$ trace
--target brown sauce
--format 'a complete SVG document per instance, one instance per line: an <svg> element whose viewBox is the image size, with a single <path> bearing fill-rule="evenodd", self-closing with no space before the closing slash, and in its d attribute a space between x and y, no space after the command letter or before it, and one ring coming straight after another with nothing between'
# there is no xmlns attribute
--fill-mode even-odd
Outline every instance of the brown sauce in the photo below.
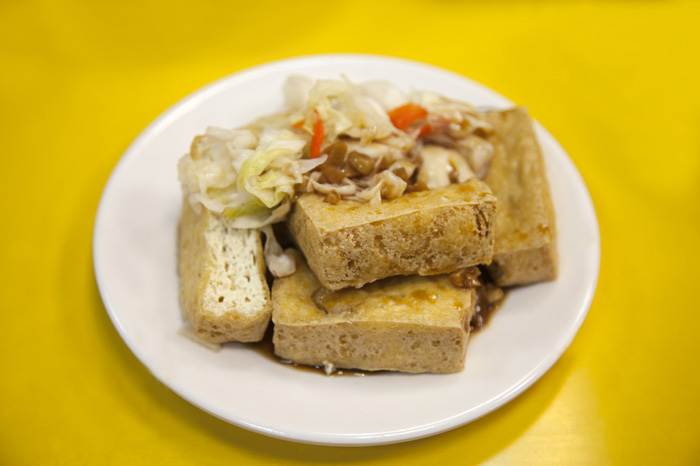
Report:
<svg viewBox="0 0 700 466"><path fill-rule="evenodd" d="M497 286L494 281L485 268L474 266L460 269L450 274L450 281L455 287L475 290L475 310L470 320L469 325L471 331L477 331L485 326L489 317L496 309L500 307L505 297L505 293L503 289Z"/></svg>
<svg viewBox="0 0 700 466"><path fill-rule="evenodd" d="M271 321L262 340L258 342L252 343L245 343L245 345L252 349L262 356L269 360L276 362L278 362L281 360L274 354L274 348L272 339L273 331L273 325Z"/></svg>
<svg viewBox="0 0 700 466"><path fill-rule="evenodd" d="M476 300L475 311L470 321L470 330L473 332L482 329L488 322L490 316L498 309L502 306L505 297L496 303L489 303L485 296L486 291L484 286L482 286L477 288L476 293Z"/></svg>

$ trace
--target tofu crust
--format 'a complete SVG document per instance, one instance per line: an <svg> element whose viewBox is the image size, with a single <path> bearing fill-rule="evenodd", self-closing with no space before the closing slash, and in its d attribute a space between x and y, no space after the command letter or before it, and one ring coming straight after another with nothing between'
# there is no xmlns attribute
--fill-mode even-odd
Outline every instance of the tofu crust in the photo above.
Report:
<svg viewBox="0 0 700 466"><path fill-rule="evenodd" d="M474 311L475 295L473 290L454 287L446 276L417 276L388 278L359 289L351 288L334 293L340 306L324 311L315 305L313 295L322 287L298 252L292 251L298 268L293 275L275 280L272 291L274 333L273 338L275 352L280 358L304 365L323 366L331 364L336 368L357 369L371 371L384 370L417 373L452 373L463 370L469 332L469 321Z"/></svg>
<svg viewBox="0 0 700 466"><path fill-rule="evenodd" d="M318 194L305 194L298 198L289 220L290 230L316 276L323 286L331 290L361 286L389 276L418 274L424 276L449 273L463 267L491 263L495 238L492 226L496 216L496 200L488 186L475 178L463 183L432 190L412 193L375 205L342 200L335 205L327 203Z"/></svg>
<svg viewBox="0 0 700 466"><path fill-rule="evenodd" d="M485 180L496 197L498 206L495 224L495 241L493 262L488 268L489 273L499 286L521 285L555 279L558 272L555 215L540 147L537 141L529 114L525 108L520 107L509 110L487 112L486 116L496 129L491 137L495 152Z"/></svg>

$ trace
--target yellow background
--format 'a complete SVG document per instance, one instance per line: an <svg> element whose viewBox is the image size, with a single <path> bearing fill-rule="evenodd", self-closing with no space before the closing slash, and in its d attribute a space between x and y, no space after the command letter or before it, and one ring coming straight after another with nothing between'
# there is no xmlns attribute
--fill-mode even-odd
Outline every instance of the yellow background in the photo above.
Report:
<svg viewBox="0 0 700 466"><path fill-rule="evenodd" d="M643 2L395 0L325 2L256 0L247 2L51 1L0 1L0 199L4 221L0 233L0 464L276 464L331 463L356 464L700 464L700 307L698 278L700 218L700 8L694 2ZM96 288L91 261L92 225L101 190L122 152L147 124L179 99L215 79L250 66L285 57L330 52L359 52L392 55L430 63L472 77L524 106L564 145L584 177L597 209L602 239L602 264L598 289L588 317L572 345L550 372L516 400L472 424L432 438L397 445L355 449L309 446L271 439L226 424L183 401L152 377L121 341L106 314Z"/></svg>

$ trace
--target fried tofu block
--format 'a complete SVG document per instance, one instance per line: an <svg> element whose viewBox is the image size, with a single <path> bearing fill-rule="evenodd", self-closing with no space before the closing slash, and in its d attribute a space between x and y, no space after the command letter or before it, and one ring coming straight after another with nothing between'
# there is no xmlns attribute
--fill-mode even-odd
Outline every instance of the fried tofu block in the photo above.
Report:
<svg viewBox="0 0 700 466"><path fill-rule="evenodd" d="M327 289L336 290L348 287L358 287L389 276L414 274L429 275L449 273L459 268L491 262L495 236L491 226L494 222L496 201L487 185L475 178L466 182L428 191L415 192L375 205L344 200L335 205L327 203L318 194L305 194L298 199L289 221L292 234L318 279Z"/></svg>
<svg viewBox="0 0 700 466"><path fill-rule="evenodd" d="M186 198L183 202L181 219L179 227L178 250L181 306L183 314L193 332L200 340L211 343L234 341L250 342L261 341L271 317L270 291L265 277L265 266L260 231L256 229L236 229L231 227L226 219L205 209L198 213L193 210Z"/></svg>
<svg viewBox="0 0 700 466"><path fill-rule="evenodd" d="M495 227L495 244L493 262L487 269L499 286L522 285L556 278L558 269L556 242L555 217L541 151L527 110L521 107L505 111L492 111L487 113L487 117L494 126L493 142L495 151L485 182L489 185L497 199L498 208Z"/></svg>
<svg viewBox="0 0 700 466"><path fill-rule="evenodd" d="M462 370L469 334L469 322L474 311L475 298L473 289L456 288L445 275L427 277L415 276L387 278L359 289L350 288L338 291L330 291L322 287L299 253L292 251L298 268L291 276L276 279L272 288L274 334L273 339L275 353L281 358L300 364L371 371L382 370L410 372L452 373Z"/></svg>

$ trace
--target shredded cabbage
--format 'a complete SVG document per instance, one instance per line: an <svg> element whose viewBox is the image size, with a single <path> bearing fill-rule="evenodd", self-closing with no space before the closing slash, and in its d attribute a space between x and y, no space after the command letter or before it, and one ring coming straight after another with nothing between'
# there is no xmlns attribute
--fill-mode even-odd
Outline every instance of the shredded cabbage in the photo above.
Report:
<svg viewBox="0 0 700 466"><path fill-rule="evenodd" d="M449 174L451 170L451 166L449 162L449 151L441 146L429 145L422 150L422 165L418 173L418 181L423 183L430 189L434 189L445 186L450 184Z"/></svg>
<svg viewBox="0 0 700 466"><path fill-rule="evenodd" d="M423 183L430 189L434 189L448 185L455 181L460 183L476 176L469 166L467 162L461 154L455 150L435 145L426 145L421 152L422 160L422 165L418 173L417 180Z"/></svg>
<svg viewBox="0 0 700 466"><path fill-rule="evenodd" d="M304 147L308 144L308 137L286 129L265 128L257 138L251 129L229 130L211 127L193 142L190 153L181 159L179 165L180 179L190 202L197 207L201 205L210 210L227 216L235 228L257 228L283 219L288 212L294 195L294 186L303 181L303 175L324 162L326 156L311 160L302 159Z"/></svg>
<svg viewBox="0 0 700 466"><path fill-rule="evenodd" d="M283 250L276 238L273 229L271 225L267 225L261 229L265 235L264 256L266 264L273 276L279 278L291 275L296 269L294 260L287 252Z"/></svg>
<svg viewBox="0 0 700 466"><path fill-rule="evenodd" d="M314 192L362 202L376 203L402 195L411 183L420 183L431 189L477 176L483 177L493 154L492 144L478 135L490 134L492 127L472 106L428 91L405 92L387 82L377 81L354 84L346 78L313 80L304 76L289 76L283 87L286 111L258 119L245 128L232 130L212 127L194 140L190 152L179 161L179 174L186 197L195 209L205 208L227 216L235 228L259 228L284 219L298 192ZM372 171L332 177L333 183L324 175L328 155L310 158L312 137L320 118L323 129L322 148L328 148L338 141L344 142L346 162L334 160L336 173L352 173L346 166L349 155L357 152ZM410 103L424 109L421 120L402 130L394 126L392 112Z"/></svg>
<svg viewBox="0 0 700 466"><path fill-rule="evenodd" d="M253 195L268 208L273 208L292 196L294 192L294 185L302 181L301 171L297 162L300 158L302 150L307 143L306 139L298 136L289 130L266 129L262 132L257 149L242 163L237 179L237 187L239 191L245 191Z"/></svg>
<svg viewBox="0 0 700 466"><path fill-rule="evenodd" d="M390 120L385 107L381 104L386 104L387 100L377 101L376 96L389 84L367 83L363 86L353 84L347 78L340 80L326 79L318 80L310 87L308 78L293 76L287 82L284 88L286 102L290 111L304 118L308 122L312 120L313 112L317 111L324 123L327 139L332 140L340 136L347 136L367 142L388 137L397 133ZM394 97L395 102L402 99Z"/></svg>
<svg viewBox="0 0 700 466"><path fill-rule="evenodd" d="M406 182L390 170L386 170L378 173L373 176L369 183L371 187L357 193L355 197L360 200L367 202L372 205L381 203L382 198L390 199L394 199L403 194L407 186Z"/></svg>

